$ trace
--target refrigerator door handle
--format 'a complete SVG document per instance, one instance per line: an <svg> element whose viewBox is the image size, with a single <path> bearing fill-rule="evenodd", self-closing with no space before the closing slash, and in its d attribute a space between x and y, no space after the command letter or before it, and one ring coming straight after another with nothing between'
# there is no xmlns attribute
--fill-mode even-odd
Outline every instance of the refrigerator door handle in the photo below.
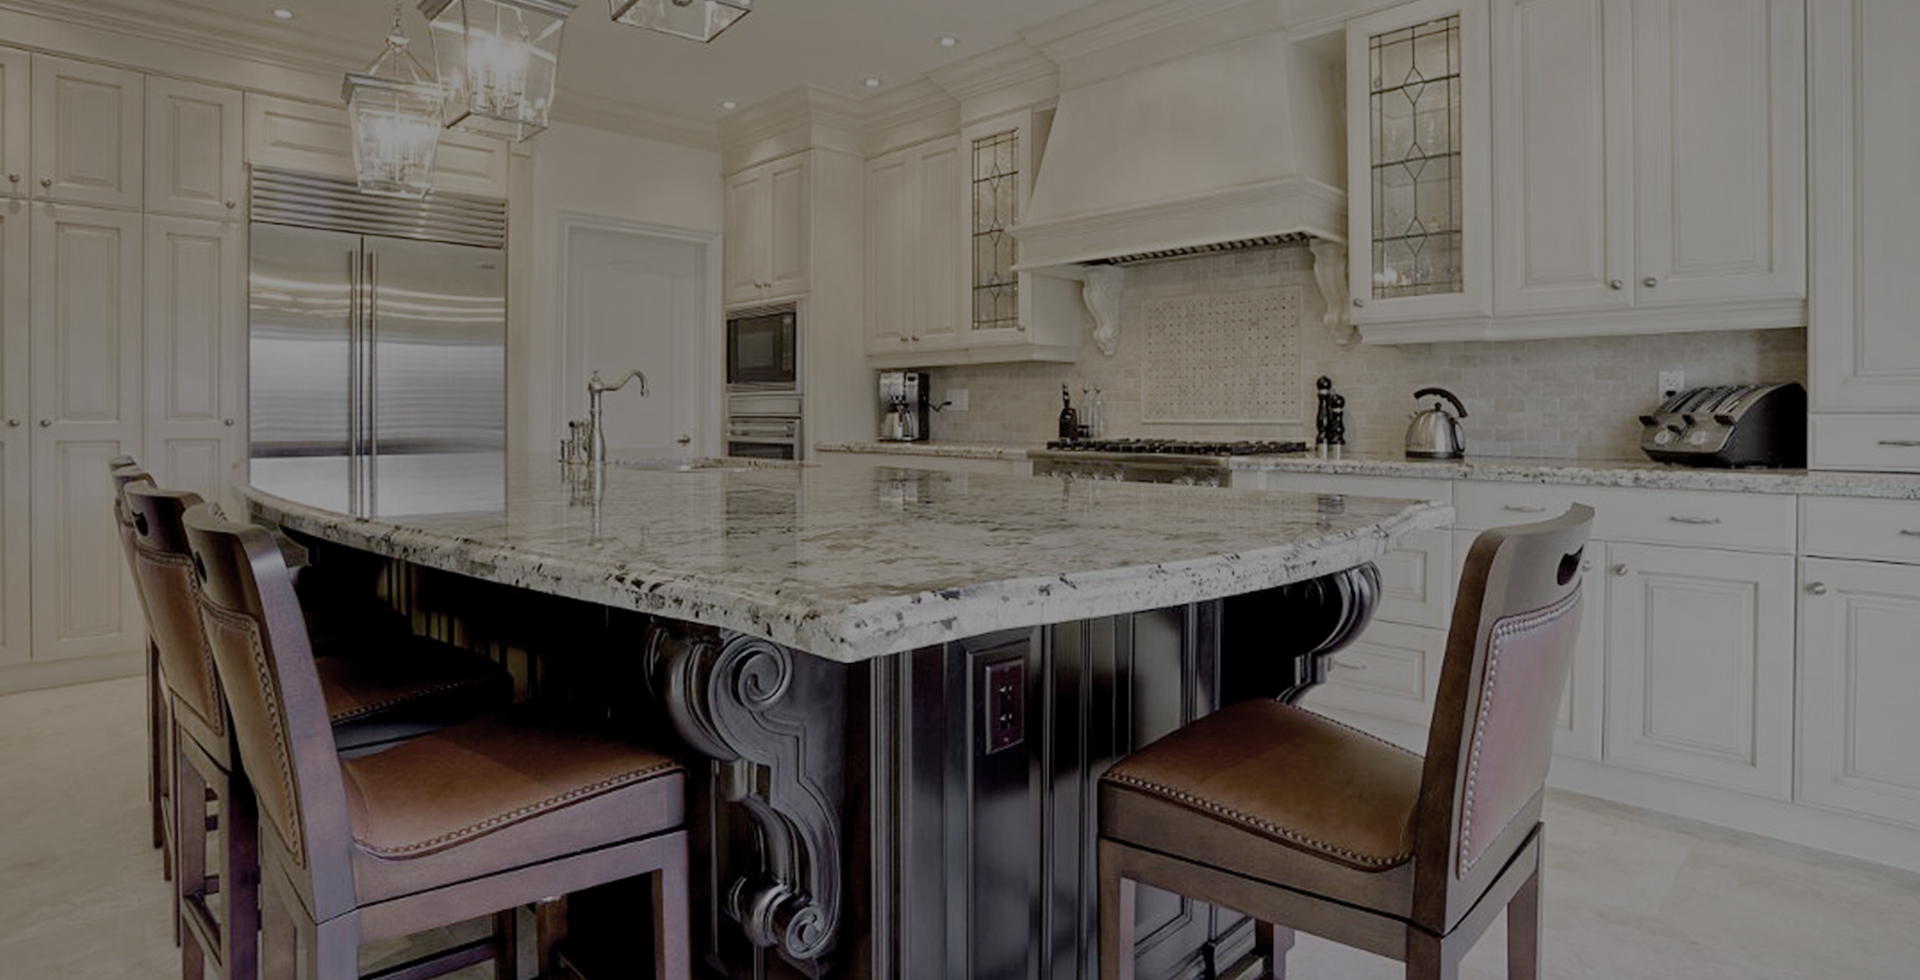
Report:
<svg viewBox="0 0 1920 980"><path fill-rule="evenodd" d="M368 392L367 421L368 456L370 461L377 459L379 453L378 420L378 372L379 318L378 300L379 280L379 252L369 247L366 253L367 305L366 314L367 334L365 346L367 359L364 386Z"/></svg>
<svg viewBox="0 0 1920 980"><path fill-rule="evenodd" d="M359 368L360 361L361 315L361 269L362 257L357 250L346 252L349 303L347 352L349 356L347 418L347 459L349 507L358 513L360 504L361 467L361 378Z"/></svg>

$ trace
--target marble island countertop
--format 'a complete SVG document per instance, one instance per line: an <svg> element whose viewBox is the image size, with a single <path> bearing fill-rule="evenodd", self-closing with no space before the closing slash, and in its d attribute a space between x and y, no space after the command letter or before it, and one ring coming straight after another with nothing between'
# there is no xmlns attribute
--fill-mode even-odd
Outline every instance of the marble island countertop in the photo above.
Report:
<svg viewBox="0 0 1920 980"><path fill-rule="evenodd" d="M1396 452L1348 452L1337 458L1323 458L1315 454L1226 457L1225 467L1236 472L1280 472L1432 479L1728 491L1920 500L1920 473L1911 474L1791 469L1712 469L1660 463L1647 459L1583 459L1470 456L1460 460L1438 461L1409 460ZM815 448L822 453L850 452L971 458L1026 459L1030 446L998 446L989 444L928 442L922 443L818 443Z"/></svg>
<svg viewBox="0 0 1920 980"><path fill-rule="evenodd" d="M598 484L545 458L510 458L499 471L459 464L438 475L416 467L404 492L349 506L333 472L279 473L238 489L256 518L340 544L471 577L741 631L846 663L1003 629L1180 605L1273 587L1372 561L1418 530L1443 526L1453 518L1449 507L1424 502L1114 483L1063 484L1052 479L879 467L826 455L812 465L758 466L740 460L608 466ZM496 492L474 493L475 477L500 480ZM431 506L444 497L455 509Z"/></svg>

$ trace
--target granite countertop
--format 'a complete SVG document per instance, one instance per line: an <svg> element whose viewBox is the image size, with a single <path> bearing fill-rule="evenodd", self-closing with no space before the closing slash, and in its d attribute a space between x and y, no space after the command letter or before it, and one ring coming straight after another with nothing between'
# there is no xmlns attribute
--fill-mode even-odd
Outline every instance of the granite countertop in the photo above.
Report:
<svg viewBox="0 0 1920 980"><path fill-rule="evenodd" d="M1346 496L1338 507L1312 495L1117 483L1064 484L1051 479L885 467L828 457L808 465L756 466L744 461L667 461L657 466L608 466L598 486L548 459L509 458L486 493L467 484L494 472L471 462L411 468L405 492L384 493L359 516L349 515L338 473L314 467L270 473L239 489L257 518L323 539L476 578L749 633L846 663L997 630L1159 608L1250 592L1335 571L1377 558L1414 531L1448 524L1452 509L1431 503ZM448 511L431 505L442 497L460 506L497 498L498 506Z"/></svg>
<svg viewBox="0 0 1920 980"><path fill-rule="evenodd" d="M1435 479L1750 492L1920 500L1920 474L1881 473L1792 469L1713 469L1658 463L1645 458L1611 459L1577 459L1472 456L1452 461L1412 461L1397 453L1350 452L1337 459L1324 459L1312 454L1225 458L1227 468L1242 472L1280 472ZM818 443L815 448L822 452L854 452L1012 459L1025 459L1031 447L967 443Z"/></svg>

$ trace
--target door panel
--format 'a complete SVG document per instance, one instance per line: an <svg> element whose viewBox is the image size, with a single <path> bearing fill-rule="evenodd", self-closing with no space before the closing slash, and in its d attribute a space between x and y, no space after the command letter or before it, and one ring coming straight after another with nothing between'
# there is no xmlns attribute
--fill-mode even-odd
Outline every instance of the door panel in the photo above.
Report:
<svg viewBox="0 0 1920 980"><path fill-rule="evenodd" d="M1800 699L1801 732L1796 798L1822 806L1920 827L1920 756L1913 749L1920 741L1920 717L1911 708L1911 692L1920 689L1920 651L1913 639L1920 634L1920 567L1865 562L1806 559L1802 561Z"/></svg>
<svg viewBox="0 0 1920 980"><path fill-rule="evenodd" d="M586 417L586 383L594 369L610 384L633 368L644 371L649 387L643 397L636 381L603 396L605 435L609 449L662 454L688 453L710 428L702 419L703 393L712 390L701 383L702 335L707 333L704 247L696 243L615 229L576 226L567 230L566 314L567 362L563 385L565 418Z"/></svg>
<svg viewBox="0 0 1920 980"><path fill-rule="evenodd" d="M146 169L146 208L150 212L218 219L244 216L239 207L246 184L242 161L242 95L239 91L157 77L147 83L147 128L150 152Z"/></svg>
<svg viewBox="0 0 1920 980"><path fill-rule="evenodd" d="M29 179L31 164L29 153L31 56L25 51L0 47L0 198L26 196L33 186Z"/></svg>
<svg viewBox="0 0 1920 980"><path fill-rule="evenodd" d="M0 664L23 663L30 657L30 469L29 384L28 223L26 204L0 203Z"/></svg>
<svg viewBox="0 0 1920 980"><path fill-rule="evenodd" d="M359 237L351 234L261 224L251 229L249 356L249 458L293 457L345 459L348 451L350 419L351 320L355 302L350 285L358 274Z"/></svg>
<svg viewBox="0 0 1920 980"><path fill-rule="evenodd" d="M138 647L143 628L113 524L107 460L139 449L141 402L141 219L140 214L50 206L33 214L32 290L33 430L33 604L34 660L43 660L131 651Z"/></svg>
<svg viewBox="0 0 1920 980"><path fill-rule="evenodd" d="M371 425L376 455L407 455L431 453L500 453L505 447L504 371L505 261L501 251L433 243L368 237L369 309L373 403Z"/></svg>
<svg viewBox="0 0 1920 980"><path fill-rule="evenodd" d="M154 216L146 222L146 450L142 458L162 485L193 491L208 499L221 499L239 473L245 455L242 387L245 376L246 337L244 227L239 224Z"/></svg>
<svg viewBox="0 0 1920 980"><path fill-rule="evenodd" d="M138 72L42 56L33 57L33 194L64 203L135 209L141 208L144 186L143 170L144 80Z"/></svg>

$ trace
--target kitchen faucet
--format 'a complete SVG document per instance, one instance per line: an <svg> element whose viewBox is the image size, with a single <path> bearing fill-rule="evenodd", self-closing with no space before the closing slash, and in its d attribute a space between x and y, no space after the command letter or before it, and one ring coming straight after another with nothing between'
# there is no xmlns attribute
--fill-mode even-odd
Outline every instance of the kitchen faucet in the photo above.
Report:
<svg viewBox="0 0 1920 980"><path fill-rule="evenodd" d="M592 372L587 386L589 398L589 414L587 440L588 462L596 468L604 464L606 457L606 445L602 412L602 396L606 391L618 390L637 377L639 381L639 394L644 397L648 392L646 376L638 369L633 369L613 384L604 383L597 370Z"/></svg>

